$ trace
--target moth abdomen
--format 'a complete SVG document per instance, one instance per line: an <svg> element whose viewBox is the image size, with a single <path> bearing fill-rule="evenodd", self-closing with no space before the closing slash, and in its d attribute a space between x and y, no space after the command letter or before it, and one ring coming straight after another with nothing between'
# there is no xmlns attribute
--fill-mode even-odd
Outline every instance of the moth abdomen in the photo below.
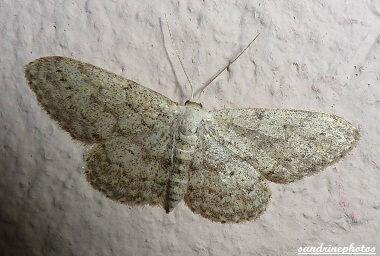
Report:
<svg viewBox="0 0 380 256"><path fill-rule="evenodd" d="M167 213L171 211L183 198L187 190L188 182L188 170L190 166L193 159L196 146L198 138L197 133L197 128L199 125L199 120L195 116L197 111L190 107L186 107L185 111L183 115L179 126L178 133L175 139L175 144L173 152L172 170L171 171L168 184L167 196L167 200L166 204L165 209Z"/></svg>

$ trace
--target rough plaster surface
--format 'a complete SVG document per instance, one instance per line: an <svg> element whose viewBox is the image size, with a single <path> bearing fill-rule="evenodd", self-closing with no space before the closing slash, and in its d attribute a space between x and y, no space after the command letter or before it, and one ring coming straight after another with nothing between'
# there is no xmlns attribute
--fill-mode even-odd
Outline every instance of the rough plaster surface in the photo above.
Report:
<svg viewBox="0 0 380 256"><path fill-rule="evenodd" d="M0 6L0 255L296 255L299 246L317 246L321 243L342 246L349 244L375 246L380 250L379 226L380 86L380 3L376 1L211 1L103 1L99 0L77 1L21 1L1 0ZM133 208L113 202L96 191L86 182L82 168L86 148L58 127L39 106L24 77L23 68L25 64L40 56L55 55L71 56L102 67L131 79L183 103L189 94L185 78L175 57L165 24L161 23L163 14L167 13L177 47L182 54L188 72L197 88L238 52L257 32L261 32L260 37L244 55L208 89L202 99L204 107L210 109L229 107L259 107L303 109L334 113L350 121L359 128L362 136L356 148L345 158L322 173L288 185L271 184L273 198L267 211L258 221L241 224L216 224L194 214L182 203L169 216L160 208L145 207Z"/></svg>

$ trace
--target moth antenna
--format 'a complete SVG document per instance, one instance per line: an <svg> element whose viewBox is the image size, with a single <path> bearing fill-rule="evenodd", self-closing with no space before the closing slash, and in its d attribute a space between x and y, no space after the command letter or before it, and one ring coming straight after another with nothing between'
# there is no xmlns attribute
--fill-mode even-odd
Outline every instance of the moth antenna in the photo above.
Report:
<svg viewBox="0 0 380 256"><path fill-rule="evenodd" d="M229 61L227 65L221 69L213 76L204 84L202 89L201 90L198 95L197 99L198 101L200 97L206 88L220 75L223 71L227 69L246 51L257 38L260 34L259 32L244 49L231 61Z"/></svg>
<svg viewBox="0 0 380 256"><path fill-rule="evenodd" d="M165 13L165 17L166 23L170 37L171 41L177 57L181 65L183 72L184 72L191 89L191 100L195 99L194 98L194 93L193 86L185 69L183 63L181 59L178 51L174 42L174 41L169 24Z"/></svg>

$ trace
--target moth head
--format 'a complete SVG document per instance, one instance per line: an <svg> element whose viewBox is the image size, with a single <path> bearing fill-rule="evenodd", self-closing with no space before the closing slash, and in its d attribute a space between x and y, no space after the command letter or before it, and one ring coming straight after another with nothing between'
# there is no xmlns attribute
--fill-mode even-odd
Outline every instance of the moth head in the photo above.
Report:
<svg viewBox="0 0 380 256"><path fill-rule="evenodd" d="M185 106L189 106L194 108L197 109L202 109L202 104L200 102L192 100L188 100L185 102Z"/></svg>

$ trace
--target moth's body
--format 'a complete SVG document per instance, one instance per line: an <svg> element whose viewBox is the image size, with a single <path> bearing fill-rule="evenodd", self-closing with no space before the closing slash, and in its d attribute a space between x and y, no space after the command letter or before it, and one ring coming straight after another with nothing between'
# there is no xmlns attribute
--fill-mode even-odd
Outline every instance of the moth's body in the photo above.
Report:
<svg viewBox="0 0 380 256"><path fill-rule="evenodd" d="M177 129L174 129L173 140L173 149L171 158L173 167L170 173L169 178L166 202L165 205L165 209L167 213L173 210L176 205L182 200L187 191L188 181L188 171L193 159L197 144L198 136L197 132L203 116L205 112L201 110L201 105L195 102L187 101L184 107L180 108L180 113L177 120L178 124L176 125Z"/></svg>
<svg viewBox="0 0 380 256"><path fill-rule="evenodd" d="M199 104L191 101L181 106L162 95L127 79L89 64L65 57L54 56L40 58L28 64L25 71L30 87L35 93L39 102L55 121L74 138L93 146L87 155L85 171L87 180L94 188L113 200L129 205L160 205L169 213L182 199L193 212L213 221L234 223L257 219L266 209L271 197L268 182L289 183L322 170L349 152L359 137L357 130L347 121L335 115L301 110L248 108L244 109L223 109L215 111L203 111Z"/></svg>

